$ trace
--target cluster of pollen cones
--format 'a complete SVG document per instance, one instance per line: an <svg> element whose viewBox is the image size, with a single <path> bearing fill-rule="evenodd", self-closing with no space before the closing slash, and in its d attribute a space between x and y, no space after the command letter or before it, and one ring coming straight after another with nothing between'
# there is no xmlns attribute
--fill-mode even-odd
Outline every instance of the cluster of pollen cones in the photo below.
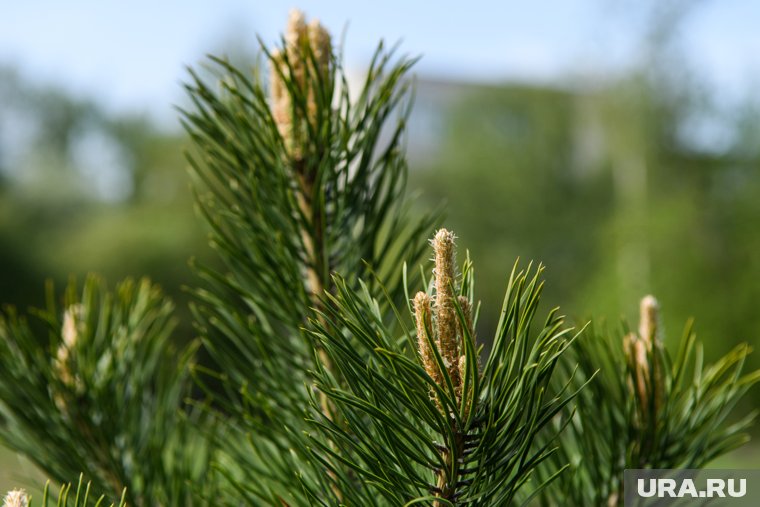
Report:
<svg viewBox="0 0 760 507"><path fill-rule="evenodd" d="M290 156L296 159L303 157L307 133L307 122L314 125L317 112L317 104L316 95L319 81L325 82L329 79L332 50L331 35L318 20L314 19L307 24L304 14L298 10L291 10L285 34L285 48L273 51L271 56L270 79L270 93L272 105L272 115ZM289 89L289 85L297 89L297 93L306 98L306 112L293 104L293 91Z"/></svg>
<svg viewBox="0 0 760 507"><path fill-rule="evenodd" d="M444 375L448 375L454 388L458 406L462 400L466 375L467 361L466 350L476 351L471 302L465 296L456 296L455 235L446 229L440 229L432 241L434 256L434 296L429 295L425 292L418 292L413 299L417 331L418 348L423 365L427 373L437 385L444 389L446 385ZM445 372L440 367L436 355L440 356ZM463 318L458 317L457 304L462 313ZM465 346L468 339L471 346Z"/></svg>

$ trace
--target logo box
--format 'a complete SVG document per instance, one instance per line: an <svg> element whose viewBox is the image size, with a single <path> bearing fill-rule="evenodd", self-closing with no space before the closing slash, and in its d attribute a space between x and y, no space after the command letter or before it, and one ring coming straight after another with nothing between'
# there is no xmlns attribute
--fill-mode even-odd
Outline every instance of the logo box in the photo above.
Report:
<svg viewBox="0 0 760 507"><path fill-rule="evenodd" d="M628 469L624 473L624 507L712 506L743 507L760 507L760 470L731 469Z"/></svg>

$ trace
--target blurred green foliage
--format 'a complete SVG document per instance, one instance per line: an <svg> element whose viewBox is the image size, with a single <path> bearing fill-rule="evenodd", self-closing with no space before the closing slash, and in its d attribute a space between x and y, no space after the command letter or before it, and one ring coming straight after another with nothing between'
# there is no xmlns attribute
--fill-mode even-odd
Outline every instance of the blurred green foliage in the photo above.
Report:
<svg viewBox="0 0 760 507"><path fill-rule="evenodd" d="M676 333L689 317L697 316L697 333L705 343L707 358L713 359L744 340L760 348L760 317L755 306L760 297L760 160L755 143L758 119L749 105L722 125L733 134L726 146L701 146L686 134L694 117L705 113L704 97L683 82L675 86L664 75L640 72L592 90L559 90L529 86L473 87L455 93L443 109L440 141L413 174L412 185L423 189L430 203L448 200L446 225L461 235L479 269L478 295L492 308L499 298L500 276L515 256L544 262L552 282L545 298L582 320L592 316L616 326L621 315L632 323L639 297L653 292L663 304L665 325ZM499 316L485 312L480 323L487 329ZM760 354L750 355L749 368L760 366Z"/></svg>
<svg viewBox="0 0 760 507"><path fill-rule="evenodd" d="M149 276L177 300L180 312L186 312L185 296L181 288L192 276L187 260L192 256L208 256L208 247L202 227L195 217L183 153L186 143L184 136L159 129L146 117L109 114L97 103L77 98L51 88L36 87L9 70L0 70L0 158L0 301L24 309L30 305L42 305L43 281L49 277L62 285L71 274L81 279L85 273L96 272L113 281L129 276ZM180 327L186 336L191 332L188 316Z"/></svg>

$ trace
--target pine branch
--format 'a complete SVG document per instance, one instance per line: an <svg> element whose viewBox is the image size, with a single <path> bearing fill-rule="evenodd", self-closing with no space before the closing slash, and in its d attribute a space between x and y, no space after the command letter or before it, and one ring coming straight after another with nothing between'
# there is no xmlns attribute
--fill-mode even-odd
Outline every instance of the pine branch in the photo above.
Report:
<svg viewBox="0 0 760 507"><path fill-rule="evenodd" d="M0 427L0 438L5 446L26 456L52 477L61 482L72 474L84 471L98 489L116 498L125 487L129 505L192 505L189 483L203 484L205 445L201 436L190 426L196 415L180 413L183 398L187 392L187 367L195 347L177 349L171 339L173 306L148 280L121 282L114 293L108 292L102 280L90 275L86 280L80 296L73 281L67 289L62 310L56 305L52 285L48 289L48 308L34 312L31 322L9 307L0 318L0 365L4 373L0 378L0 410L7 423Z"/></svg>
<svg viewBox="0 0 760 507"><path fill-rule="evenodd" d="M483 369L479 369L474 337L474 315L468 315L473 270L467 265L462 279L453 275L453 236L442 230L436 236L435 293L416 296L417 333L407 328L399 338L393 330L406 328L402 317L391 324L367 286L355 291L344 279L336 278L337 294L328 296L329 303L315 332L339 373L339 377L322 367L315 372L318 388L327 395L336 410L334 419L323 417L316 399L312 399L312 452L332 473L334 485L341 490L345 505L408 505L425 502L437 505L510 505L537 465L549 455L549 449L532 450L533 439L576 394L570 391L547 397L545 390L560 356L574 339L555 311L551 312L544 326L534 331L531 326L542 288L537 272L513 271L494 345ZM342 467L349 467L365 486L358 489ZM323 497L329 490L313 489L312 496Z"/></svg>
<svg viewBox="0 0 760 507"><path fill-rule="evenodd" d="M301 13L293 13L280 47L272 50L261 44L270 72L268 89L257 67L251 76L219 58L211 58L220 79L218 86L209 84L193 71L187 89L195 107L183 112L185 125L196 147L190 157L199 210L211 229L211 240L225 265L221 272L198 266L205 284L198 292L194 311L203 343L215 362L217 373L197 372L197 380L206 386L230 435L255 435L245 441L224 437L227 452L240 458L236 471L225 470L239 488L267 498L276 490L297 504L297 492L306 476L319 483L321 470L297 478L290 457L279 455L271 449L299 449L305 425L303 412L308 403L310 377L306 374L318 364L333 369L319 342L303 331L315 310L322 311L322 294L335 292L333 272L345 273L348 285L358 288L358 280L383 277L392 302L400 305L405 298L403 281L397 268L404 261L418 264L425 249L423 232L433 227L430 216L416 222L408 219L404 199L407 168L402 147L409 107L407 74L414 61L396 57L379 45L363 88L354 98L349 94L348 79L331 46L329 35L317 21L307 25ZM371 281L370 289L376 296L382 288ZM323 412L331 411L323 398Z"/></svg>
<svg viewBox="0 0 760 507"><path fill-rule="evenodd" d="M560 366L565 372L579 364L575 382L582 382L600 372L579 397L576 415L564 414L570 428L560 436L559 451L540 473L547 477L559 464L572 463L570 473L562 475L556 486L545 490L545 500L551 504L571 501L575 504L608 507L623 504L622 477L625 468L701 468L717 457L746 443L756 412L751 413L732 424L726 424L739 401L760 378L760 371L741 375L743 364L751 349L746 345L740 345L713 365L704 366L701 348L688 322L675 357L671 357L662 342L656 301L650 296L642 300L639 333L624 333L622 337L613 333L590 332L587 338L577 342Z"/></svg>

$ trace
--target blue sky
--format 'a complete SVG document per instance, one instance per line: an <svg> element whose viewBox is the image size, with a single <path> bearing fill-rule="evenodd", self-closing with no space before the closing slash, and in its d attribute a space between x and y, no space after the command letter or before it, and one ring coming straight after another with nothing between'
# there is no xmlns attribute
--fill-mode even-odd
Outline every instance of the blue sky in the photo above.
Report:
<svg viewBox="0 0 760 507"><path fill-rule="evenodd" d="M17 67L24 76L45 83L58 84L77 95L92 96L113 110L145 110L163 121L173 122L172 104L181 101L185 65L198 63L205 55L238 40L254 47L256 33L273 42L295 4L339 34L347 27L347 64L362 67L378 40L403 41L404 52L423 55L417 73L473 81L537 80L547 82L582 76L603 76L627 68L639 60L653 5L664 5L663 0L575 0L418 2L393 0L382 2L302 0L298 2L225 0L109 1L40 1L7 3L0 11L0 63ZM760 80L760 2L733 0L697 1L679 26L674 38L683 58L714 93L737 97L748 93Z"/></svg>

